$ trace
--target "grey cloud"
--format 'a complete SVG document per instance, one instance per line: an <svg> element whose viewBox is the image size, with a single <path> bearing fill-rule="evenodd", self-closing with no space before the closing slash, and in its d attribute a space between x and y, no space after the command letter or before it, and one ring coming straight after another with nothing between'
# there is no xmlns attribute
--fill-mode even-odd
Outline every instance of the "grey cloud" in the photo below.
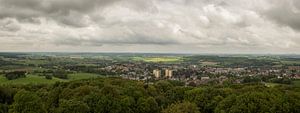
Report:
<svg viewBox="0 0 300 113"><path fill-rule="evenodd" d="M0 0L1 4L9 8L14 8L12 7L27 9L39 11L50 14L53 13L60 13L64 14L70 12L68 11L74 10L80 12L86 12L94 9L95 8L100 8L107 5L115 2L120 0Z"/></svg>
<svg viewBox="0 0 300 113"><path fill-rule="evenodd" d="M14 42L27 42L32 44L36 44L44 48L48 48L63 49L65 46L79 50L83 50L90 47L111 49L116 48L119 50L130 48L130 50L149 50L153 51L160 50L184 51L188 50L196 52L203 51L217 51L222 52L229 48L229 51L242 51L247 48L250 51L275 51L273 50L293 52L300 49L291 49L299 47L300 44L299 39L300 33L295 30L300 30L300 18L299 14L300 4L300 0L0 0L0 43L10 42L13 46ZM3 48L9 48L0 44L0 50Z"/></svg>
<svg viewBox="0 0 300 113"><path fill-rule="evenodd" d="M87 27L86 23L84 23L82 19L84 19L84 14L89 14L89 13L97 8L102 8L106 6L115 2L119 1L121 0L0 0L0 19L9 17L12 18L16 18L20 20L20 21L33 22L31 21L26 21L33 18L42 17L54 19L60 23L75 27ZM75 11L76 15L73 15Z"/></svg>
<svg viewBox="0 0 300 113"><path fill-rule="evenodd" d="M6 19L1 21L0 22L0 30L8 31L13 32L19 31L21 28L21 27L18 22L17 20L11 19Z"/></svg>
<svg viewBox="0 0 300 113"><path fill-rule="evenodd" d="M105 34L109 36L107 37L102 37L102 39L100 34L99 37L87 36L89 35L81 36L74 36L62 34L61 34L57 37L65 37L63 38L59 38L55 39L53 43L57 45L61 45L82 46L93 46L112 45L120 46L129 45L173 45L181 43L176 40L168 38L153 36L155 35L149 36L144 34L136 33L135 33L121 38L116 38L111 35L113 34Z"/></svg>

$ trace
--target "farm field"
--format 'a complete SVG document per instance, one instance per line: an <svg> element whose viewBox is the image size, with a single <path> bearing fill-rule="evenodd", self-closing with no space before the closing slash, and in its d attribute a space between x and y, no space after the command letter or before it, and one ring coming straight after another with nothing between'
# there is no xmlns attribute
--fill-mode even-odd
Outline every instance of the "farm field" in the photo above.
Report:
<svg viewBox="0 0 300 113"><path fill-rule="evenodd" d="M207 62L201 62L201 65L204 66L215 66L219 63L217 62L211 62L205 61Z"/></svg>
<svg viewBox="0 0 300 113"><path fill-rule="evenodd" d="M182 61L182 58L180 57L133 57L134 62L135 61L139 61L152 62L177 62Z"/></svg>
<svg viewBox="0 0 300 113"><path fill-rule="evenodd" d="M284 60L286 61L281 61L281 63L286 64L300 64L300 61L292 61Z"/></svg>

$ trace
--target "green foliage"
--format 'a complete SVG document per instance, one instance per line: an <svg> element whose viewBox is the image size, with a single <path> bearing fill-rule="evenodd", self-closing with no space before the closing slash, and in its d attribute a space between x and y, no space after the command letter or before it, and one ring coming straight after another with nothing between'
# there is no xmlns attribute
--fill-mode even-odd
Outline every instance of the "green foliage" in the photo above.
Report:
<svg viewBox="0 0 300 113"><path fill-rule="evenodd" d="M12 104L13 100L13 97L15 94L16 93L15 90L11 89L12 88L2 87L0 85L0 103L7 104Z"/></svg>
<svg viewBox="0 0 300 113"><path fill-rule="evenodd" d="M24 71L12 71L14 72L9 72L5 74L5 76L8 80L12 80L20 78L25 78L26 77L25 73L27 72Z"/></svg>
<svg viewBox="0 0 300 113"><path fill-rule="evenodd" d="M61 79L68 79L68 73L64 70L56 70L53 72L53 76Z"/></svg>
<svg viewBox="0 0 300 113"><path fill-rule="evenodd" d="M13 102L11 112L16 113L42 113L46 112L42 103L43 103L40 97L36 94L35 93L23 90L21 90L15 95L14 100L14 104Z"/></svg>
<svg viewBox="0 0 300 113"><path fill-rule="evenodd" d="M287 84L292 84L292 80L288 78L284 78L286 77L282 78L276 78L270 79L270 82L274 83Z"/></svg>
<svg viewBox="0 0 300 113"><path fill-rule="evenodd" d="M261 79L259 77L253 76L248 76L244 78L242 82L245 83L256 83L261 82Z"/></svg>
<svg viewBox="0 0 300 113"><path fill-rule="evenodd" d="M219 89L210 87L206 87L208 88L196 88L192 90L187 91L185 97L186 100L192 102L196 103L196 104L201 110L201 112L213 112L215 107L217 106L219 102L231 92L230 90Z"/></svg>
<svg viewBox="0 0 300 113"><path fill-rule="evenodd" d="M90 105L90 109L92 113L117 113L121 112L121 103L119 103L118 98L115 98L111 95L94 94L92 94L88 95L85 99L85 103L86 102L89 107Z"/></svg>
<svg viewBox="0 0 300 113"><path fill-rule="evenodd" d="M140 113L157 113L159 112L159 108L158 104L154 98L153 97L150 97L146 98L139 98L137 102L138 107L136 108L138 109L137 112Z"/></svg>
<svg viewBox="0 0 300 113"><path fill-rule="evenodd" d="M167 81L159 81L155 83L155 87L161 92L163 93L169 90L173 87L173 85Z"/></svg>
<svg viewBox="0 0 300 113"><path fill-rule="evenodd" d="M4 104L0 103L0 113L8 113L9 107L7 104Z"/></svg>
<svg viewBox="0 0 300 113"><path fill-rule="evenodd" d="M87 104L80 101L72 100L62 100L61 99L60 103L59 107L60 106L57 111L59 112L57 113L88 113L89 111L89 106Z"/></svg>
<svg viewBox="0 0 300 113"><path fill-rule="evenodd" d="M45 75L45 78L51 80L53 78L52 75Z"/></svg>
<svg viewBox="0 0 300 113"><path fill-rule="evenodd" d="M248 112L246 113L259 112L298 113L300 105L300 90L299 88L286 85L279 85L272 87L267 87L262 84L244 84L220 86L211 85L213 86L188 87L174 84L168 81L159 81L152 85L137 81L126 80L119 78L97 78L67 82L59 82L52 85L20 85L0 87L0 113L7 113L8 111L14 113L121 113L178 113L197 113L201 112L206 113L215 113Z"/></svg>
<svg viewBox="0 0 300 113"><path fill-rule="evenodd" d="M226 98L218 104L218 105L215 110L216 113L238 113L242 112L251 113L263 113L267 112L276 113L274 112L280 113L284 113L296 111L298 111L294 109L298 107L299 109L299 103L298 105L295 103L295 106L291 106L292 102L293 104L294 102L289 99L291 99L290 97L286 97L282 94L279 92L271 91L274 93L270 93L263 91L265 92L248 92L241 95L232 95Z"/></svg>
<svg viewBox="0 0 300 113"><path fill-rule="evenodd" d="M178 103L174 103L172 104L162 111L162 113L200 113L199 109L196 104L190 102L184 101L186 102Z"/></svg>

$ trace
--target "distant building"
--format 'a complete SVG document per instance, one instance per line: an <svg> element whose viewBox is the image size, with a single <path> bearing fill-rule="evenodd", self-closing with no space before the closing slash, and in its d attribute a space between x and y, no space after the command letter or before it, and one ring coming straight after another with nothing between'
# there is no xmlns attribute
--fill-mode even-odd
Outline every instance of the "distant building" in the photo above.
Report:
<svg viewBox="0 0 300 113"><path fill-rule="evenodd" d="M289 66L288 69L291 70L300 70L300 66Z"/></svg>
<svg viewBox="0 0 300 113"><path fill-rule="evenodd" d="M207 77L201 77L201 80L209 80L211 78Z"/></svg>
<svg viewBox="0 0 300 113"><path fill-rule="evenodd" d="M173 70L166 69L165 72L165 77L171 78L173 75Z"/></svg>
<svg viewBox="0 0 300 113"><path fill-rule="evenodd" d="M153 69L153 73L156 78L160 78L161 75L161 71L157 69L155 69L154 71Z"/></svg>

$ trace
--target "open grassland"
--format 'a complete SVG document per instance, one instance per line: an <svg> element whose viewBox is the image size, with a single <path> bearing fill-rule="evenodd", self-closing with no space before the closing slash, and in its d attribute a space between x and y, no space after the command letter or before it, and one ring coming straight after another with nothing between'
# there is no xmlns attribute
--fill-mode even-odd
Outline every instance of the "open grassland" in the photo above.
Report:
<svg viewBox="0 0 300 113"><path fill-rule="evenodd" d="M65 82L77 80L93 78L101 77L101 76L96 74L82 73L75 73L77 74L72 74L68 75L69 79L61 79L53 77L51 80L45 79L45 77L43 76L31 75L27 75L26 78L21 78L13 80L8 80L2 75L0 75L0 85L3 84L52 84L56 82Z"/></svg>
<svg viewBox="0 0 300 113"><path fill-rule="evenodd" d="M134 57L132 58L134 61L138 61L153 62L178 62L182 61L182 58L180 57Z"/></svg>

